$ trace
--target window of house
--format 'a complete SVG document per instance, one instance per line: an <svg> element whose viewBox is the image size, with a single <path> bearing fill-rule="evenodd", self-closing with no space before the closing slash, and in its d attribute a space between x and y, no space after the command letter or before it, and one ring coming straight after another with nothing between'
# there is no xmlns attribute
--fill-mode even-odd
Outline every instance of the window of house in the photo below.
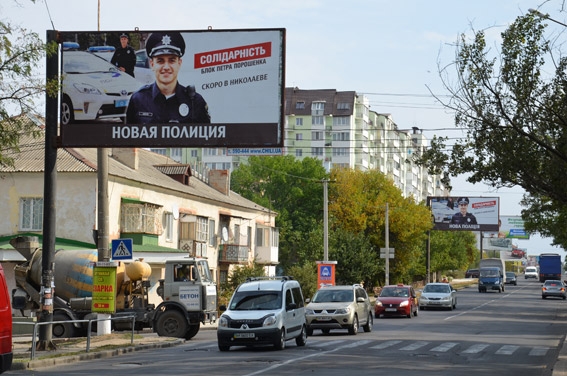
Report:
<svg viewBox="0 0 567 376"><path fill-rule="evenodd" d="M325 102L318 102L314 101L313 103L312 101L311 111L318 115L322 115L325 108Z"/></svg>
<svg viewBox="0 0 567 376"><path fill-rule="evenodd" d="M266 243L269 238L268 228L264 228L260 227L256 229L256 246L259 247L263 247L267 245Z"/></svg>
<svg viewBox="0 0 567 376"><path fill-rule="evenodd" d="M123 202L121 208L121 232L128 233L142 233L160 235L162 230L160 218L161 206L155 205L150 203L136 202Z"/></svg>
<svg viewBox="0 0 567 376"><path fill-rule="evenodd" d="M333 125L336 126L345 126L350 124L350 116L334 116L333 119Z"/></svg>
<svg viewBox="0 0 567 376"><path fill-rule="evenodd" d="M173 241L173 237L174 231L173 232L174 222L173 213L167 212L169 213L165 213L164 226L165 230L166 240L167 242L171 242Z"/></svg>
<svg viewBox="0 0 567 376"><path fill-rule="evenodd" d="M303 118L299 118L299 117L295 119L296 121L296 126L303 126Z"/></svg>
<svg viewBox="0 0 567 376"><path fill-rule="evenodd" d="M323 148L321 147L313 147L312 149L311 147L311 152L312 156L323 156Z"/></svg>
<svg viewBox="0 0 567 376"><path fill-rule="evenodd" d="M296 140L302 140L303 138L302 136L304 135L301 133L297 133L296 136Z"/></svg>
<svg viewBox="0 0 567 376"><path fill-rule="evenodd" d="M302 157L302 149L296 149L295 152L295 156L298 157Z"/></svg>
<svg viewBox="0 0 567 376"><path fill-rule="evenodd" d="M209 219L209 245L214 246L216 246L216 237L215 228L216 230L215 224L215 220L211 219Z"/></svg>
<svg viewBox="0 0 567 376"><path fill-rule="evenodd" d="M182 158L182 149L180 148L171 148L170 151L170 157L176 161L179 162L181 162Z"/></svg>
<svg viewBox="0 0 567 376"><path fill-rule="evenodd" d="M312 139L313 141L317 141L324 140L324 132L322 131L313 131L312 134Z"/></svg>
<svg viewBox="0 0 567 376"><path fill-rule="evenodd" d="M279 247L279 230L276 228L271 228L271 233L272 235L270 239L271 239L271 246L274 247Z"/></svg>
<svg viewBox="0 0 567 376"><path fill-rule="evenodd" d="M228 282L228 271L226 270L220 270L219 273L219 281L220 283L224 283Z"/></svg>
<svg viewBox="0 0 567 376"><path fill-rule="evenodd" d="M208 218L204 217L197 217L196 232L196 240L206 242L209 240Z"/></svg>
<svg viewBox="0 0 567 376"><path fill-rule="evenodd" d="M350 103L346 102L340 102L338 103L337 104L337 110L349 110L350 108Z"/></svg>
<svg viewBox="0 0 567 376"><path fill-rule="evenodd" d="M191 151L191 157L195 158L198 157L198 150L194 150L196 149L192 150Z"/></svg>
<svg viewBox="0 0 567 376"><path fill-rule="evenodd" d="M296 102L296 109L305 109L305 102L303 101L300 101Z"/></svg>
<svg viewBox="0 0 567 376"><path fill-rule="evenodd" d="M324 125L324 117L322 116L312 116L312 125Z"/></svg>
<svg viewBox="0 0 567 376"><path fill-rule="evenodd" d="M20 198L20 231L35 231L42 230L43 218L43 198Z"/></svg>
<svg viewBox="0 0 567 376"><path fill-rule="evenodd" d="M333 137L333 141L349 141L349 132L340 132L336 133L333 133L332 139Z"/></svg>
<svg viewBox="0 0 567 376"><path fill-rule="evenodd" d="M239 224L235 224L234 227L234 244L240 245L240 226Z"/></svg>

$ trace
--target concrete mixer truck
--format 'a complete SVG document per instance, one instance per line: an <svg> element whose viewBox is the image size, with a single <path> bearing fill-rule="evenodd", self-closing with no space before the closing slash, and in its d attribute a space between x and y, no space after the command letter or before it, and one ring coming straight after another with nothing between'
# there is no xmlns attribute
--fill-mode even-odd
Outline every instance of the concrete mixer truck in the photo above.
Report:
<svg viewBox="0 0 567 376"><path fill-rule="evenodd" d="M206 259L181 257L174 260L167 260L165 264L164 278L158 281L157 293L162 301L157 304L150 304L148 300L150 285L151 266L142 261L135 261L127 264L119 262L117 267L116 312L113 317L136 316L135 329L152 328L158 335L189 339L198 333L201 323L215 322L217 317L217 290ZM53 321L70 321L52 325L53 337L68 337L85 336L88 323L70 322L74 320L95 319L97 314L91 311L92 302L93 268L98 258L98 250L57 250L54 256L54 270L55 288ZM25 252L20 251L29 261L15 267L16 287L12 293L12 305L14 309L38 311L40 304L40 294L42 274L42 249L35 249L26 256ZM125 330L132 329L132 319L112 320L115 330Z"/></svg>

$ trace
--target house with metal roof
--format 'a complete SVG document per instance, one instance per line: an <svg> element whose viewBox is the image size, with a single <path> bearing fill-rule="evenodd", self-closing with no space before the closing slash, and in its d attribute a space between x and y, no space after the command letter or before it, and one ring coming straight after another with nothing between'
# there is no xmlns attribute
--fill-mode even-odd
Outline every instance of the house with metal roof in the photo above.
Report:
<svg viewBox="0 0 567 376"><path fill-rule="evenodd" d="M108 151L109 239L132 239L134 259L142 258L152 266L151 283L154 287L162 276L162 266L168 257L177 257L181 254L207 258L217 283L226 280L232 267L255 262L264 264L268 275L274 275L278 259L278 231L275 225L275 212L251 201L230 190L230 172L224 170L210 171L201 174L185 164L180 164L168 157L140 148L113 148ZM14 167L0 166L0 211L5 218L0 223L0 256L14 257L14 249L9 242L13 237L38 235L41 247L43 210L45 147L44 132L39 139L25 134L20 141L20 151L6 155L14 160ZM59 148L57 154L56 205L56 249L74 247L96 249L97 209L97 148Z"/></svg>

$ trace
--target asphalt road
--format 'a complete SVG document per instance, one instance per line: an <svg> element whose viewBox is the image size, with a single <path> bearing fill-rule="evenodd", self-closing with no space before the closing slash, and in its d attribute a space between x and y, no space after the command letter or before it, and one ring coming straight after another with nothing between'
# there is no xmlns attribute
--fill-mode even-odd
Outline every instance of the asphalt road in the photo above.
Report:
<svg viewBox="0 0 567 376"><path fill-rule="evenodd" d="M490 292L481 294L473 287L458 291L457 309L453 311L420 311L417 318L391 318L375 319L373 331L352 336L343 331L332 332L327 336L316 330L305 347L297 347L292 340L284 351L276 351L271 348L254 348L238 347L222 353L217 349L215 330L202 331L192 340L175 347L140 351L106 359L84 361L57 367L32 370L10 371L8 375L146 375L239 375L243 376L262 375L321 375L328 376L394 374L398 376L422 375L457 375L463 374L508 376L551 375L567 330L567 302L560 299L541 299L540 282L520 278L517 286L507 286L505 293Z"/></svg>

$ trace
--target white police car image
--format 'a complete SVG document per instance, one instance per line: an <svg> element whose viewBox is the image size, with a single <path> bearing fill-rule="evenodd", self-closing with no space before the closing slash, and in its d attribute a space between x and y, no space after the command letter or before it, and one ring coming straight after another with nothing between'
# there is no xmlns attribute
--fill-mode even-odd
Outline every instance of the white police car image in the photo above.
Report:
<svg viewBox="0 0 567 376"><path fill-rule="evenodd" d="M305 346L307 340L306 321L303 295L299 283L290 277L285 276L281 277L261 277L249 278L236 289L228 305L218 307L224 312L219 319L217 333L219 351L228 351L231 346L244 346L271 345L280 350L284 349L288 340L295 339L296 346Z"/></svg>
<svg viewBox="0 0 567 376"><path fill-rule="evenodd" d="M93 53L82 51L70 50L63 53L63 95L61 101L61 123L65 125L79 121L106 119L124 119L129 99L133 92L137 91L142 84L131 76L119 70L107 61Z"/></svg>

